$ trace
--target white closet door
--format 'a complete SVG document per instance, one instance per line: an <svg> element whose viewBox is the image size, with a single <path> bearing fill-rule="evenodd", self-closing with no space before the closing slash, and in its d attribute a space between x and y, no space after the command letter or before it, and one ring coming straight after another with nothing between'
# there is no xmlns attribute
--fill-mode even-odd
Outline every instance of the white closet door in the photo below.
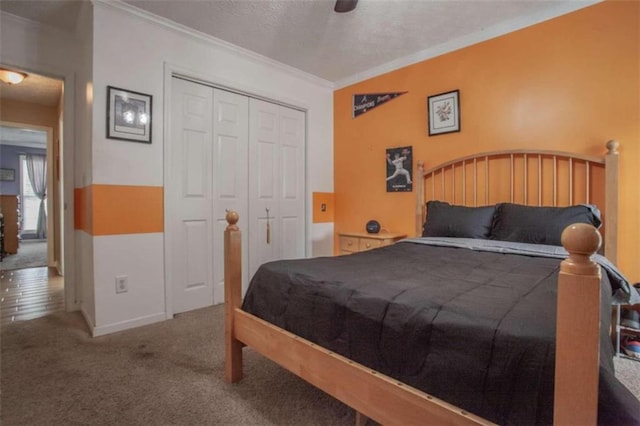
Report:
<svg viewBox="0 0 640 426"><path fill-rule="evenodd" d="M226 225L226 209L237 211L242 219L239 225L243 227L243 279L245 286L248 281L248 171L247 167L248 147L248 97L177 79L172 79L172 113L170 149L171 176L166 185L170 200L171 234L168 239L171 249L169 279L173 289L173 314L224 302L224 232Z"/></svg>
<svg viewBox="0 0 640 426"><path fill-rule="evenodd" d="M172 78L172 111L170 148L170 180L166 184L166 193L170 200L169 216L170 220L170 271L168 275L173 291L172 297L173 313L178 313L211 305L213 301L212 246L212 167L213 163L212 140L212 88Z"/></svg>
<svg viewBox="0 0 640 426"><path fill-rule="evenodd" d="M239 226L243 233L243 287L245 291L250 278L260 265L272 260L305 256L305 116L302 112L180 79L172 78L171 130L168 145L168 174L165 189L167 204L166 256L167 278L172 290L172 310L174 314L224 302L224 268L223 247L226 210L236 210L240 216Z"/></svg>
<svg viewBox="0 0 640 426"><path fill-rule="evenodd" d="M280 215L279 205L280 193L280 153L279 106L260 100L250 99L250 113L249 174L250 178L249 191L250 236L249 273L252 277L260 265L279 258L279 226L278 219Z"/></svg>
<svg viewBox="0 0 640 426"><path fill-rule="evenodd" d="M213 89L213 142L214 150L213 185L214 189L213 204L214 230L213 236L214 244L213 262L214 284L213 296L215 304L224 302L224 231L227 225L226 218L226 209L238 212L240 219L238 224L242 230L243 286L245 290L248 282L248 196L248 169L247 165L248 151L249 101L248 97L221 90Z"/></svg>
<svg viewBox="0 0 640 426"><path fill-rule="evenodd" d="M281 234L280 243L280 258L285 259L304 257L305 253L305 114L300 111L280 106L280 169L281 175L279 197L280 217L279 226Z"/></svg>
<svg viewBox="0 0 640 426"><path fill-rule="evenodd" d="M249 189L250 238L249 267L249 275L253 275L260 265L266 262L279 259L305 257L305 116L303 112L250 98Z"/></svg>

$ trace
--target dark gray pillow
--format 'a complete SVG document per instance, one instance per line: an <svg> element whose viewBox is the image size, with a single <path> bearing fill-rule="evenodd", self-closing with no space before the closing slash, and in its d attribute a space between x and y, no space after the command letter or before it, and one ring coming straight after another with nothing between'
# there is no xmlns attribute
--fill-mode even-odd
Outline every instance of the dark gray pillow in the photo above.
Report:
<svg viewBox="0 0 640 426"><path fill-rule="evenodd" d="M495 206L475 207L460 206L438 201L429 201L427 204L427 215L423 230L423 237L445 237L468 238L488 239L490 234L495 208Z"/></svg>
<svg viewBox="0 0 640 426"><path fill-rule="evenodd" d="M561 232L568 226L574 223L587 223L597 227L601 226L600 214L597 208L591 205L578 205L566 207L543 207L529 206L507 203L497 204L490 238L496 240L561 246Z"/></svg>

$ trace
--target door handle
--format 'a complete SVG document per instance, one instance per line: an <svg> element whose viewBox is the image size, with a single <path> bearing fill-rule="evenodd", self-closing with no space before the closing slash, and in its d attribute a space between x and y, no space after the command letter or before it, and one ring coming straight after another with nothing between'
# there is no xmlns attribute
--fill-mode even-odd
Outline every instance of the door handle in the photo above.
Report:
<svg viewBox="0 0 640 426"><path fill-rule="evenodd" d="M269 244L270 244L270 234L269 209L267 208L265 208L266 212L266 221L267 219L266 228L266 243Z"/></svg>

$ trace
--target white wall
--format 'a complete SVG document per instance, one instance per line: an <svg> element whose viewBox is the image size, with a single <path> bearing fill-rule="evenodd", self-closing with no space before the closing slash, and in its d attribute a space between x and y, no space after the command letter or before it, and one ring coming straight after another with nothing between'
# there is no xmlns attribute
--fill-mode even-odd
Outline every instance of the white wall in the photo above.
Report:
<svg viewBox="0 0 640 426"><path fill-rule="evenodd" d="M332 256L334 247L334 222L327 222L325 223L319 223L312 226L311 232L312 250L313 256Z"/></svg>
<svg viewBox="0 0 640 426"><path fill-rule="evenodd" d="M164 99L167 92L165 67L179 68L186 74L298 106L307 109L308 228L310 237L315 235L311 222L311 192L333 192L333 90L330 85L265 61L256 59L253 55L236 52L202 37L198 37L121 10L122 5L96 2L94 6L93 39L94 58L93 65L94 101L92 163L92 184L163 186L164 118ZM162 234L94 236L94 245L96 333L108 332L159 319L157 314L164 312L165 289L163 263ZM106 87L109 85L153 95L152 145L105 139ZM115 295L115 277L118 273L129 276L129 292ZM122 255L125 249L134 248L129 257ZM311 237L308 245L311 252Z"/></svg>
<svg viewBox="0 0 640 426"><path fill-rule="evenodd" d="M164 270L162 266L163 252L163 233L147 233L143 234L99 236L93 238L94 271L96 310L96 320L93 335L97 336L152 323L165 319ZM118 275L128 276L129 291L125 293L115 293L116 283L114 278Z"/></svg>
<svg viewBox="0 0 640 426"><path fill-rule="evenodd" d="M93 236L83 231L79 230L75 232L77 256L75 260L76 277L80 284L79 296L81 296L80 309L93 334L96 322L95 313L94 278L94 269L93 265L94 251Z"/></svg>

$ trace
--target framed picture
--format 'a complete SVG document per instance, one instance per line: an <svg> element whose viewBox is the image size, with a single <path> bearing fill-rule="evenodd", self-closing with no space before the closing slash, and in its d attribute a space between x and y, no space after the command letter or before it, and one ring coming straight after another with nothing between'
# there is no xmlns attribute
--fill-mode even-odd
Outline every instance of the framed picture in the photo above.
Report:
<svg viewBox="0 0 640 426"><path fill-rule="evenodd" d="M145 94L131 91L110 86L107 86L107 138L145 143L151 143L152 101L152 96Z"/></svg>
<svg viewBox="0 0 640 426"><path fill-rule="evenodd" d="M387 192L412 192L412 149L411 145L406 147L392 148L386 149L386 188Z"/></svg>
<svg viewBox="0 0 640 426"><path fill-rule="evenodd" d="M452 91L428 97L428 120L429 136L448 133L457 132L461 131L460 130L459 90Z"/></svg>
<svg viewBox="0 0 640 426"><path fill-rule="evenodd" d="M15 181L15 169L1 168L0 169L0 181Z"/></svg>

